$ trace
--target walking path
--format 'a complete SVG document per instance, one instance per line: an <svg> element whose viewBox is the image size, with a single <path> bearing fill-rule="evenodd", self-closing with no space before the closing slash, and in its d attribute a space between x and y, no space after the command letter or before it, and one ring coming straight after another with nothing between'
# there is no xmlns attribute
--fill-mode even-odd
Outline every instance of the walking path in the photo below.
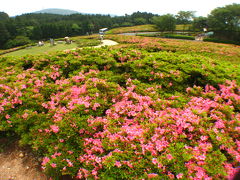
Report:
<svg viewBox="0 0 240 180"><path fill-rule="evenodd" d="M102 40L102 44L101 44L97 46L93 46L97 48L104 46L111 46L119 44L118 43L112 40Z"/></svg>
<svg viewBox="0 0 240 180"><path fill-rule="evenodd" d="M16 142L11 144L4 148L4 152L0 152L0 180L47 180L47 178L40 169L39 161L35 158L35 156L31 153L29 149L20 148ZM0 143L2 143L6 144L8 140L6 139L1 139L0 137ZM2 151L2 147L1 150Z"/></svg>

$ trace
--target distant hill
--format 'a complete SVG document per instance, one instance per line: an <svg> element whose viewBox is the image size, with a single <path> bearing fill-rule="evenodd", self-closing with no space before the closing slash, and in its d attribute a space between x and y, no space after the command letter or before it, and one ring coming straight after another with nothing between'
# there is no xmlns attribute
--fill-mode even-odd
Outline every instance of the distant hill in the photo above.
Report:
<svg viewBox="0 0 240 180"><path fill-rule="evenodd" d="M35 13L44 13L55 14L64 15L68 15L80 13L81 12L65 9L59 9L55 8L51 8L49 9L45 9L38 11L32 12Z"/></svg>

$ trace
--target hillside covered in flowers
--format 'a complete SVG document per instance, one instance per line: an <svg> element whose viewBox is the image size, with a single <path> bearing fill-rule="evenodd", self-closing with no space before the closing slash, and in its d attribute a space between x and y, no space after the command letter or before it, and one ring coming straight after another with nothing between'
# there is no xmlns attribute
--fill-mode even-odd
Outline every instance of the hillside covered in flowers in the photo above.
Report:
<svg viewBox="0 0 240 180"><path fill-rule="evenodd" d="M9 57L0 58L1 65L0 78L0 131L9 134L14 134L19 137L22 145L30 145L42 158L41 165L45 172L54 179L58 179L61 175L70 175L77 179L209 179L228 179L235 173L240 161L240 89L239 46L193 42L180 41L161 39L112 35L108 37L122 43L117 46L97 48L86 48L36 56L27 56L19 58Z"/></svg>

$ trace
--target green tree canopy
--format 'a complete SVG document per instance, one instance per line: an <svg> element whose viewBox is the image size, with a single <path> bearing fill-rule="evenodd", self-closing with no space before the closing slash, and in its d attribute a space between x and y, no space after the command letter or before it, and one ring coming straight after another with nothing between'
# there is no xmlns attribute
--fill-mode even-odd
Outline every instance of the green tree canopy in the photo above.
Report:
<svg viewBox="0 0 240 180"><path fill-rule="evenodd" d="M213 30L220 31L239 31L240 29L240 4L232 4L224 7L221 7L214 9L208 17L208 22L210 26Z"/></svg>
<svg viewBox="0 0 240 180"><path fill-rule="evenodd" d="M177 24L186 24L190 23L193 18L194 18L194 13L196 12L192 11L179 11L176 16Z"/></svg>
<svg viewBox="0 0 240 180"><path fill-rule="evenodd" d="M9 19L9 15L8 14L4 12L0 12L0 21L4 21Z"/></svg>
<svg viewBox="0 0 240 180"><path fill-rule="evenodd" d="M176 26L176 20L174 16L175 15L170 14L166 14L166 15L159 16L155 16L152 18L152 22L158 27L160 31L174 31Z"/></svg>
<svg viewBox="0 0 240 180"><path fill-rule="evenodd" d="M6 27L3 23L0 22L0 47L2 47L6 41L7 41L10 36L10 35Z"/></svg>
<svg viewBox="0 0 240 180"><path fill-rule="evenodd" d="M200 30L204 30L202 29L208 27L207 20L208 20L207 17L203 17L201 16L199 17L195 17L193 21L193 25L194 29Z"/></svg>

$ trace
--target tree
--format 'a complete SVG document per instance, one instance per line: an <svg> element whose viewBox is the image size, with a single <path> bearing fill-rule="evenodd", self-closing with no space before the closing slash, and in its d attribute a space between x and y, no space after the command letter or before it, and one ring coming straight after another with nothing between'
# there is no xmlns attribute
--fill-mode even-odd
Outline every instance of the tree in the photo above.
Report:
<svg viewBox="0 0 240 180"><path fill-rule="evenodd" d="M155 16L152 18L152 22L158 27L160 31L174 31L176 27L176 20L174 16L175 15L167 14L165 15L159 16Z"/></svg>
<svg viewBox="0 0 240 180"><path fill-rule="evenodd" d="M0 21L4 21L9 19L9 18L8 14L4 12L0 12Z"/></svg>
<svg viewBox="0 0 240 180"><path fill-rule="evenodd" d="M220 7L213 10L209 16L208 18L208 22L210 26L213 30L217 30L224 31L222 30L233 31L238 31L240 27L240 4L231 4L233 5L228 5L224 7Z"/></svg>
<svg viewBox="0 0 240 180"><path fill-rule="evenodd" d="M2 48L7 41L10 36L10 35L7 29L4 24L0 22L0 47Z"/></svg>
<svg viewBox="0 0 240 180"><path fill-rule="evenodd" d="M202 16L198 17L195 17L193 21L193 27L195 30L199 30L202 31L204 27L205 28L208 27L207 20L208 20L207 17L203 17Z"/></svg>
<svg viewBox="0 0 240 180"><path fill-rule="evenodd" d="M43 38L43 32L41 26L35 26L33 30L31 39L40 40Z"/></svg>
<svg viewBox="0 0 240 180"><path fill-rule="evenodd" d="M179 11L176 16L177 24L189 24L194 17L194 13L196 12L192 11Z"/></svg>
<svg viewBox="0 0 240 180"><path fill-rule="evenodd" d="M240 42L240 4L230 4L232 5L227 5L224 7L220 7L213 10L208 17L208 23L212 31L213 30L215 33L216 37L217 37L221 39L231 40L235 41Z"/></svg>
<svg viewBox="0 0 240 180"><path fill-rule="evenodd" d="M74 25L73 23L71 27L72 29L72 34L74 35L78 35L81 31L82 30L80 26L78 24L74 23Z"/></svg>
<svg viewBox="0 0 240 180"><path fill-rule="evenodd" d="M93 23L90 22L88 25L88 29L90 33L92 33L94 29L94 27L95 27Z"/></svg>
<svg viewBox="0 0 240 180"><path fill-rule="evenodd" d="M12 40L9 40L4 46L5 49L7 49L19 46L25 45L31 43L31 41L28 37L22 36L18 36L16 37Z"/></svg>
<svg viewBox="0 0 240 180"><path fill-rule="evenodd" d="M137 25L142 25L147 23L147 20L143 18L135 18L134 20L134 24Z"/></svg>
<svg viewBox="0 0 240 180"><path fill-rule="evenodd" d="M183 31L185 31L187 23L188 24L190 24L194 17L194 13L196 12L193 11L179 11L177 15L176 14L176 18L177 24L183 24ZM188 29L189 31L189 28Z"/></svg>

